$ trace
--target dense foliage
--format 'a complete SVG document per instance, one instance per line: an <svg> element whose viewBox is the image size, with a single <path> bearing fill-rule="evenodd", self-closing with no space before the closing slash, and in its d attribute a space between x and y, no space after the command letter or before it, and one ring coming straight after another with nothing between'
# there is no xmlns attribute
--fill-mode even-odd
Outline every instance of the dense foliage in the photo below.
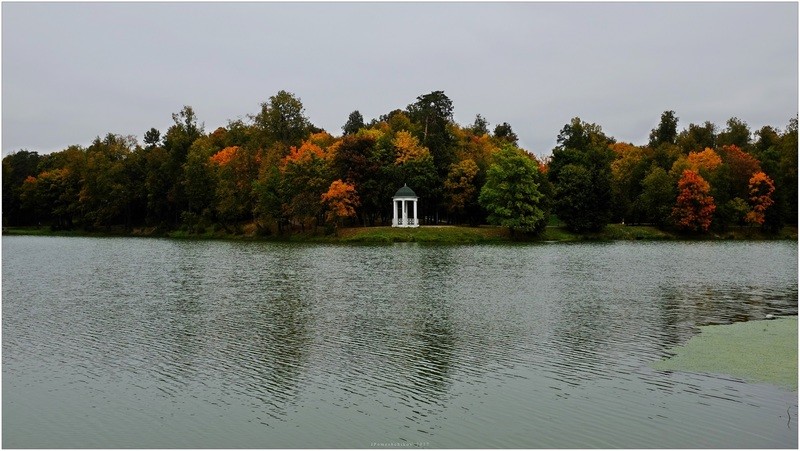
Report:
<svg viewBox="0 0 800 451"><path fill-rule="evenodd" d="M495 163L490 166L487 172L487 180L480 192L479 203L489 212L488 219L489 223L508 227L513 233L517 230L528 232L534 232L541 231L546 224L546 214L541 207L543 195L539 190L540 181L538 165L521 151L511 146L507 145L494 156Z"/></svg>
<svg viewBox="0 0 800 451"><path fill-rule="evenodd" d="M151 228L166 231L180 228L196 234L219 227L235 232L250 224L263 234L313 230L324 225L329 231L344 225L379 225L391 222L391 196L405 182L419 195L421 224L498 224L519 232L538 233L548 223L551 213L575 232L599 231L611 222L646 224L692 232L723 230L731 226L760 227L769 232L797 222L797 117L783 131L768 125L754 132L739 118L731 118L721 132L710 121L678 131L678 118L672 110L664 112L645 145L617 142L598 125L573 118L560 132L550 158L542 160L519 148L517 135L505 121L491 129L488 121L478 114L473 124L462 126L453 121L453 103L441 90L421 95L413 103L366 122L358 109L343 119L342 136L335 136L312 125L298 96L282 90L262 104L259 112L207 133L190 106L173 115L174 124L163 133L155 128L143 132L143 146L134 137L111 134L94 140L88 147L74 146L44 156L24 149L3 158L3 222L5 226L47 225L55 229Z"/></svg>

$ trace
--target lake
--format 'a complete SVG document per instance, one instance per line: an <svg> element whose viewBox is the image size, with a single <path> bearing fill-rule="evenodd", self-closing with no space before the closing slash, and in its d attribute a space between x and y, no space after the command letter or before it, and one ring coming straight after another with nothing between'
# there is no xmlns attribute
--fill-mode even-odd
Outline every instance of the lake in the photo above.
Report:
<svg viewBox="0 0 800 451"><path fill-rule="evenodd" d="M410 243L374 246L358 246L120 238L2 237L2 446L9 448L410 448L798 448L798 393L722 375L654 371L650 366L698 332L697 326L764 318L765 314L798 314L797 242L617 242L609 243L439 246Z"/></svg>

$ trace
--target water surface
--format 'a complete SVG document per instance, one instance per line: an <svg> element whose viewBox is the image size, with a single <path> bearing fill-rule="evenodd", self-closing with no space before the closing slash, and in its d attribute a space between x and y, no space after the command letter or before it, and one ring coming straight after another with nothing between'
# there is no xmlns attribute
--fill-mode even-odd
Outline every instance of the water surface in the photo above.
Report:
<svg viewBox="0 0 800 451"><path fill-rule="evenodd" d="M311 245L112 238L4 237L2 241L3 347L3 447L271 448L315 447L555 448L797 447L797 393L721 375L661 372L649 367L698 332L697 326L761 318L766 314L797 314L797 246L795 242L624 243L531 245L431 246L409 243L380 246Z"/></svg>

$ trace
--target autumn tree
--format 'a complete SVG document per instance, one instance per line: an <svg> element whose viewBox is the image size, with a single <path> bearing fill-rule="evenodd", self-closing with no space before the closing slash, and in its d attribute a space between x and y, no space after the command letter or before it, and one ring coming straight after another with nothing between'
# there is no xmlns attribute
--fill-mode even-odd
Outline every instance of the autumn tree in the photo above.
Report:
<svg viewBox="0 0 800 451"><path fill-rule="evenodd" d="M215 187L214 194L214 209L219 220L228 227L234 226L237 222L245 219L252 210L251 193L252 173L256 166L245 149L237 146L224 148L209 158L209 166L212 170L214 175L214 184L209 187Z"/></svg>
<svg viewBox="0 0 800 451"><path fill-rule="evenodd" d="M29 176L24 180L21 195L21 200L23 208L34 212L36 219L44 224L48 224L54 229L69 229L83 224L83 213L81 209L79 194L82 188L82 181L86 166L86 150L80 146L71 146L66 149L42 157L38 167L41 172L36 176Z"/></svg>
<svg viewBox="0 0 800 451"><path fill-rule="evenodd" d="M189 105L172 115L173 123L163 134L153 127L145 132L141 147L134 138L112 134L97 138L87 147L75 146L45 155L21 151L3 158L3 214L4 225L49 224L57 228L89 228L144 225L166 231L179 226L199 232L206 224L238 225L255 217L261 229L277 225L279 233L292 223L301 227L322 223L333 208L321 201L337 179L357 192L358 202L350 203L358 219L366 225L385 223L391 216L388 199L405 182L421 196L420 216L425 222L481 223L492 213L491 221L527 230L536 212L521 210L520 223L509 223L489 193L483 199L494 204L492 212L482 207L481 192L501 192L503 187L489 183L489 172L513 178L515 173L503 165L518 138L507 122L493 127L479 114L472 124L462 127L453 121L453 103L441 90L422 95L404 109L395 109L366 124L358 111L351 112L340 139L312 126L298 97L281 90L247 120L235 120L206 134L194 111ZM536 186L535 207L546 214L552 209L574 231L600 230L609 221L666 223L670 219L685 230L707 230L706 222L719 231L732 224L752 224L770 232L797 221L797 118L792 118L784 131L766 125L752 134L745 122L733 116L719 134L714 123L691 124L678 134L675 111L664 111L658 125L650 132L648 147L616 142L597 125L574 118L561 129L551 158L544 165L520 150L515 151L537 167L526 186ZM691 210L687 200L711 201Z"/></svg>
<svg viewBox="0 0 800 451"><path fill-rule="evenodd" d="M707 232L711 225L713 212L716 208L713 198L710 194L710 186L697 172L686 169L678 183L678 196L675 206L672 211L672 218L677 228L684 231L699 232Z"/></svg>
<svg viewBox="0 0 800 451"><path fill-rule="evenodd" d="M690 152L687 158L686 158L689 168L703 175L703 172L709 173L715 170L722 165L722 160L718 154L713 150L708 147L701 152Z"/></svg>
<svg viewBox="0 0 800 451"><path fill-rule="evenodd" d="M754 174L749 181L750 199L751 211L747 213L745 220L748 224L760 226L764 224L765 220L765 214L768 208L774 204L773 195L775 188L773 181L763 172L758 171Z"/></svg>
<svg viewBox="0 0 800 451"><path fill-rule="evenodd" d="M730 185L729 168L725 165L717 152L709 148L702 150L689 152L688 156L682 155L675 161L670 171L674 184L682 177L685 170L690 170L695 172L708 182L712 190L711 195L715 199L717 207L714 213L714 225L723 228L731 223L736 222L737 212L735 208L737 204L733 203L729 205L731 198L728 193Z"/></svg>
<svg viewBox="0 0 800 451"><path fill-rule="evenodd" d="M226 147L210 157L209 162L214 174L214 209L221 222L229 227L234 225L238 220L242 219L247 211L246 193L242 189L245 185L240 179L240 175L236 163L240 153L243 153L240 147Z"/></svg>
<svg viewBox="0 0 800 451"><path fill-rule="evenodd" d="M321 195L321 201L325 209L325 217L327 222L337 227L342 223L344 219L355 217L356 213L356 208L360 202L354 186L344 182L340 179L333 181L326 192Z"/></svg>
<svg viewBox="0 0 800 451"><path fill-rule="evenodd" d="M457 131L456 138L456 157L457 161L472 160L476 163L481 173L485 173L492 161L494 154L500 150L495 141L487 134L477 135L468 130Z"/></svg>
<svg viewBox="0 0 800 451"><path fill-rule="evenodd" d="M417 138L406 131L400 131L395 136L395 138L392 143L395 149L396 155L395 163L399 165L412 161L430 157L430 151L425 147L421 146Z"/></svg>
<svg viewBox="0 0 800 451"><path fill-rule="evenodd" d="M397 189L398 178L396 161L397 156L391 143L391 138L387 138L383 132L375 129L363 129L356 134L345 136L331 148L331 157L332 177L341 179L345 182L354 186L360 194L360 205L357 209L357 214L362 220L365 225L373 225L383 217L388 216L388 208L387 201ZM383 141L383 145L378 144Z"/></svg>
<svg viewBox="0 0 800 451"><path fill-rule="evenodd" d="M329 161L331 156L323 149L310 141L304 141L302 145L297 148L293 147L283 161L281 166L282 178L282 188L288 202L284 206L288 217L296 222L303 231L319 218L322 210L319 197L329 188L331 176Z"/></svg>
<svg viewBox="0 0 800 451"><path fill-rule="evenodd" d="M509 228L513 234L518 230L523 232L538 233L544 229L547 219L547 214L541 207L543 196L539 190L539 186L537 182L538 164L521 150L507 144L502 150L495 155L495 162L488 168L486 184L480 190L479 203L489 212L488 221L493 224Z"/></svg>
<svg viewBox="0 0 800 451"><path fill-rule="evenodd" d="M445 196L445 202L449 213L457 218L466 215L472 219L477 212L479 191L475 183L480 169L472 159L466 159L452 165L444 184Z"/></svg>
<svg viewBox="0 0 800 451"><path fill-rule="evenodd" d="M739 197L745 199L749 196L749 181L753 174L761 171L760 163L757 158L746 152L736 145L726 145L721 147L720 152L723 161L727 167L729 182L729 192L727 193L730 198Z"/></svg>
<svg viewBox="0 0 800 451"><path fill-rule="evenodd" d="M69 229L73 227L74 219L77 214L77 204L79 188L78 181L73 171L65 167L42 172L37 177L29 176L23 182L21 190L21 202L24 208L32 212L35 217L50 225L52 229Z"/></svg>

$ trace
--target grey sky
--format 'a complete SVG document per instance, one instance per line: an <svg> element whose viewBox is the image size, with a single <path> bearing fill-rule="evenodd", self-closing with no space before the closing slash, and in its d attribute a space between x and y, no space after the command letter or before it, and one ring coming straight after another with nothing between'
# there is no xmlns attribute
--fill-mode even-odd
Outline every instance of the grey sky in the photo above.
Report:
<svg viewBox="0 0 800 451"><path fill-rule="evenodd" d="M164 132L172 123L171 114L190 104L208 131L259 111L259 105L283 88L301 98L311 122L337 136L351 111L358 109L367 120L414 102L417 96L441 89L453 102L456 123L470 124L479 112L492 125L508 121L526 149L540 155L549 154L562 127L573 117L596 123L617 140L643 144L665 110L675 110L680 128L710 120L722 130L728 117L737 116L756 130L765 124L783 128L798 111L798 3L784 3L5 3L2 7L2 155L21 149L50 152L75 144L86 145L109 132L138 137L152 126Z"/></svg>

